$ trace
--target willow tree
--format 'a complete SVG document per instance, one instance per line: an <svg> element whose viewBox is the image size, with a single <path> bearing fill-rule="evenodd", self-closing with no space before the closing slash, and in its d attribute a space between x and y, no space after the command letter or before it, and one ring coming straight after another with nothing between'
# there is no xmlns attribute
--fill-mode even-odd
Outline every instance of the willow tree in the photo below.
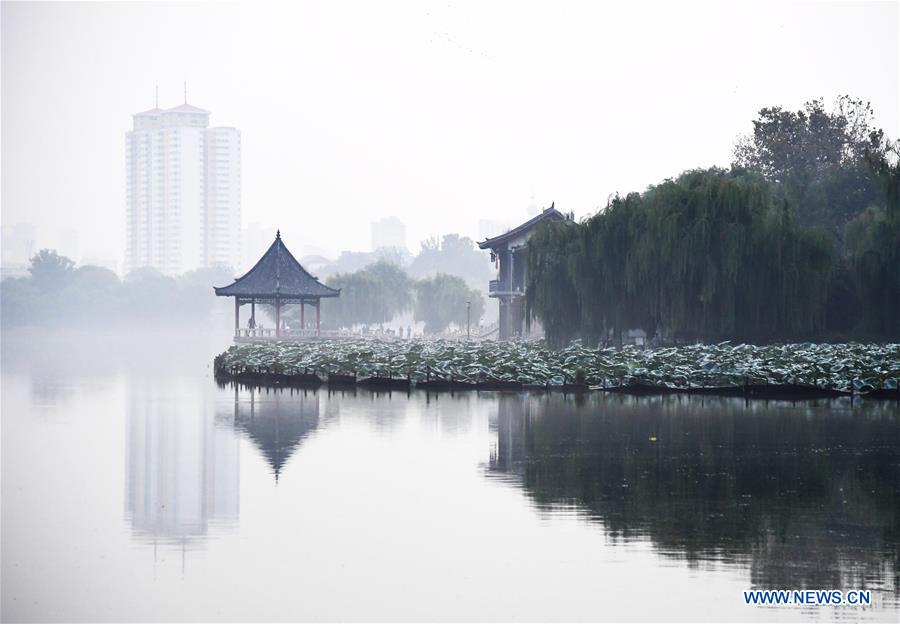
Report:
<svg viewBox="0 0 900 624"><path fill-rule="evenodd" d="M335 275L327 280L330 286L341 289L341 297L323 301L323 317L329 326L338 327L351 327L355 325L368 325L389 322L396 316L411 308L413 304L413 281L402 268L386 260L379 261L355 272Z"/></svg>
<svg viewBox="0 0 900 624"><path fill-rule="evenodd" d="M526 323L530 326L535 317L540 318L548 340L555 344L562 344L574 337L581 326L579 294L575 287L571 262L578 258L575 249L578 230L569 223L548 222L538 227L530 239L526 256Z"/></svg>
<svg viewBox="0 0 900 624"><path fill-rule="evenodd" d="M880 338L896 340L900 337L900 261L900 157L900 142L893 144L886 152L869 154L868 162L881 187L883 207L873 205L848 225L846 239L848 251L862 302L862 333Z"/></svg>
<svg viewBox="0 0 900 624"><path fill-rule="evenodd" d="M480 290L469 288L463 278L445 273L439 273L431 277L419 280L415 284L416 296L414 312L414 320L424 322L424 330L427 335L443 332L452 324L464 329L468 323L476 327L483 316L484 308L484 298Z"/></svg>
<svg viewBox="0 0 900 624"><path fill-rule="evenodd" d="M549 225L538 228L528 245L529 280L526 297L528 315L542 320L549 339L556 343L578 336L594 341L620 336L625 329L642 328L651 336L658 331L687 339L719 340L732 338L758 341L812 335L823 326L831 263L831 244L826 237L795 225L788 205L774 194L772 185L760 176L742 171L714 169L691 171L639 193L613 199L604 211L577 225Z"/></svg>

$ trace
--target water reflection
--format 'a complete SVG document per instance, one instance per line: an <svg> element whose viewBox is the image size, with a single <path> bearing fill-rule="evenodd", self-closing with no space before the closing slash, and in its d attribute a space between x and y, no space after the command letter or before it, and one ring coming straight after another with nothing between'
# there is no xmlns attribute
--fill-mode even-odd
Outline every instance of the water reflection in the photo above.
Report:
<svg viewBox="0 0 900 624"><path fill-rule="evenodd" d="M275 390L246 387L234 384L233 424L236 430L247 434L267 460L277 482L285 465L304 439L319 427L319 393L314 390Z"/></svg>
<svg viewBox="0 0 900 624"><path fill-rule="evenodd" d="M134 381L128 388L128 405L125 432L125 495L126 513L134 536L143 541L188 546L198 544L206 537L211 523L232 526L238 522L240 506L240 468L239 441L227 423L213 418L211 396L195 384L172 382L164 390L151 382Z"/></svg>
<svg viewBox="0 0 900 624"><path fill-rule="evenodd" d="M900 429L897 404L799 403L795 406L707 399L457 393L269 390L215 386L209 366L210 338L184 334L146 337L112 336L95 349L84 337L2 341L3 621L7 620L383 620L443 618L457 620L602 620L831 618L831 611L748 612L738 596L754 582L757 586L875 588L873 608L833 617L895 621L900 601L897 590Z"/></svg>
<svg viewBox="0 0 900 624"><path fill-rule="evenodd" d="M497 444L491 454L488 475L516 484L545 513L578 513L601 526L614 541L649 540L658 551L699 566L729 561L749 566L752 582L760 587L869 588L887 591L897 602L900 529L900 427L894 405L878 404L854 407L838 402L829 405L744 402L738 399L690 397L633 398L596 395L577 401L570 397L506 394L500 398L496 420Z"/></svg>

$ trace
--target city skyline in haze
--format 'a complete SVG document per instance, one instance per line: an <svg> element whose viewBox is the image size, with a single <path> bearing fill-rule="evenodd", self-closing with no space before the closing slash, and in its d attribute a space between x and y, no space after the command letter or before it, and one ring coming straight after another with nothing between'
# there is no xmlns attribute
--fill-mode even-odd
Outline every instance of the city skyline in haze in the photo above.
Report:
<svg viewBox="0 0 900 624"><path fill-rule="evenodd" d="M242 130L242 224L281 230L294 249L317 248L334 256L345 249L364 250L370 246L371 223L394 215L405 223L410 250L427 237L452 232L477 239L481 222L522 222L532 201L583 217L605 205L610 194L636 191L692 168L729 165L735 138L750 131L758 110L769 105L798 110L806 100L822 97L828 107L842 93L873 102L878 126L898 139L898 11L896 3L836 2L678 4L648 3L589 4L465 3L243 3L59 4L2 3L2 224L33 223L41 246L52 246L60 231L75 232L82 256L125 258L125 160L121 144L133 113L153 106L157 84L160 103L180 102L186 80L190 101ZM735 38L726 23L741 23L741 32L756 32L755 39Z"/></svg>

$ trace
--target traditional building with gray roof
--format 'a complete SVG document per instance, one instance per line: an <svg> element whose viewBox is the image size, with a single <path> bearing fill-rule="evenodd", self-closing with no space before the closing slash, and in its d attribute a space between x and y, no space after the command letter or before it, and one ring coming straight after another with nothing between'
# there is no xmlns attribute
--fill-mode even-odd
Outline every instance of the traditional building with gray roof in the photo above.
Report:
<svg viewBox="0 0 900 624"><path fill-rule="evenodd" d="M498 337L501 341L525 336L525 307L524 303L526 279L525 249L528 240L535 229L541 224L547 222L565 222L571 220L568 216L555 209L555 203L536 216L504 233L478 243L479 248L491 250L491 259L496 265L498 272L497 278L489 282L489 297L498 299L500 307Z"/></svg>
<svg viewBox="0 0 900 624"><path fill-rule="evenodd" d="M247 331L247 337L259 337L255 315L255 303L273 304L275 311L275 322L274 337L282 337L281 307L286 304L301 304L301 322L300 335L307 331L305 317L305 305L313 305L316 311L315 336L320 336L320 299L340 296L340 290L331 288L322 283L299 263L283 243L279 230L273 243L256 264L244 275L238 278L231 285L220 287L213 287L217 296L235 297L235 333L237 338L242 336L239 310L241 305L249 303L251 307L251 315Z"/></svg>

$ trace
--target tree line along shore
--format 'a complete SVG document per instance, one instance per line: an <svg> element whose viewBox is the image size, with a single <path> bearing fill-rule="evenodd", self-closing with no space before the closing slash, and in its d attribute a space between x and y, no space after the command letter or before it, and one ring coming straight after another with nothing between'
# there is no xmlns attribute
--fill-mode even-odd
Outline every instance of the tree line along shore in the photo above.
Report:
<svg viewBox="0 0 900 624"><path fill-rule="evenodd" d="M527 246L527 317L539 319L551 344L562 345L574 338L601 343L632 327L677 340L712 342L730 340L763 343L777 341L857 339L887 341L900 339L900 144L891 142L873 125L870 105L845 96L839 99L830 113L820 100L808 102L802 110L762 109L751 134L738 140L731 167L692 170L637 193L614 197L605 209L579 223L547 223L538 229Z"/></svg>

